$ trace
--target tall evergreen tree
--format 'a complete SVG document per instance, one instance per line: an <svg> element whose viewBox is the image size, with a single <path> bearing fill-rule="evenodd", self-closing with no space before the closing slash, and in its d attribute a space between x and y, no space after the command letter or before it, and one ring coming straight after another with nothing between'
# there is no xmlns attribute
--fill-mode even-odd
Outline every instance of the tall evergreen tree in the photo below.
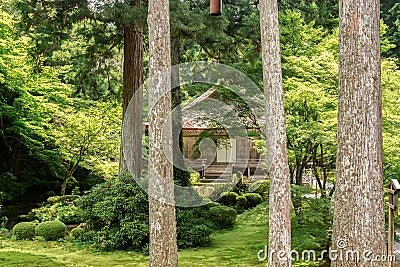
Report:
<svg viewBox="0 0 400 267"><path fill-rule="evenodd" d="M144 58L143 35L143 26L141 21L130 18L127 22L123 22L124 40L123 38L124 46L123 79L123 93L122 97L123 117L124 118L130 101L135 93L137 94L134 100L131 118L133 119L132 126L129 130L131 135L135 135L134 144L131 145L133 158L132 173L135 177L141 177L142 163L142 134L143 130L142 121L142 112L143 100L142 91L139 90L143 83L143 74L144 70L143 63ZM121 150L119 171L120 175L128 170L123 152L122 145ZM143 3L131 1L130 6L132 9L139 8L144 5Z"/></svg>
<svg viewBox="0 0 400 267"><path fill-rule="evenodd" d="M264 83L264 92L266 99L267 131L267 147L268 173L270 181L269 218L269 243L268 247L269 251L268 266L291 266L291 228L290 213L291 207L289 169L287 156L286 139L286 125L284 111L280 46L278 15L278 4L276 0L260 1L260 19L262 50L263 73ZM281 252L285 253L283 257L274 253Z"/></svg>
<svg viewBox="0 0 400 267"><path fill-rule="evenodd" d="M178 259L175 210L174 199L173 166L170 160L172 156L172 125L165 122L171 111L171 95L170 90L171 80L171 76L160 73L171 67L170 25L169 20L169 0L150 0L148 10L149 44L149 73L150 81L148 90L149 96L149 206L150 231L150 243L149 247L150 259L150 266L178 266Z"/></svg>
<svg viewBox="0 0 400 267"><path fill-rule="evenodd" d="M380 34L379 1L375 0L370 1L360 0L354 1L340 0L339 74L339 99L337 161L336 166L337 178L334 205L333 240L333 249L354 250L361 254L368 252L371 257L386 255L385 248L385 221L383 201L384 194L383 185L382 132L381 78L380 67ZM362 258L360 262L338 258L331 263L333 267L345 266L388 266L385 262L371 262Z"/></svg>

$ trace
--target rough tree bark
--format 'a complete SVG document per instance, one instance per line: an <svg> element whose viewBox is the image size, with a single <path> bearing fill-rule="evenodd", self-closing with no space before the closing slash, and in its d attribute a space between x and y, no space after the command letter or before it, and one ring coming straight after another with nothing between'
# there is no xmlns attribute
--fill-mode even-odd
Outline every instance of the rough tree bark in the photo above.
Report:
<svg viewBox="0 0 400 267"><path fill-rule="evenodd" d="M289 170L286 146L286 125L284 111L280 49L279 29L278 18L278 5L276 0L268 0L266 1L260 1L260 19L262 50L263 71L264 85L264 93L266 98L267 132L268 170L270 182L269 217L269 225L268 266L273 267L278 266L282 266L286 267L291 266L291 233L290 210L291 205L290 194L290 187Z"/></svg>
<svg viewBox="0 0 400 267"><path fill-rule="evenodd" d="M141 24L135 21L124 27L124 51L123 74L123 119L127 108L132 97L138 90L143 83L143 37L142 33L143 29ZM142 97L138 97L134 103L133 125L131 134L135 134L140 138L135 138L135 143L131 146L134 157L133 156L134 164L133 174L137 177L141 177L142 153L142 140L141 138L143 129L142 122ZM128 172L127 164L126 164L121 143L121 148L119 170L120 175Z"/></svg>
<svg viewBox="0 0 400 267"><path fill-rule="evenodd" d="M379 0L340 0L339 70L339 107L338 120L337 171L337 178L334 202L333 249L354 250L358 251L362 257L358 263L353 260L333 260L331 266L386 266L388 262L366 262L363 258L363 253L370 252L369 256L375 256L386 255L385 242L385 230L383 173L382 144L382 117L381 92Z"/></svg>
<svg viewBox="0 0 400 267"><path fill-rule="evenodd" d="M171 79L171 75L159 75L161 71L171 67L170 36L169 11L169 0L149 0L148 16L149 38L149 73L150 81L148 90L149 98L149 107L153 107L149 112L149 208L150 230L150 245L149 249L150 257L150 267L158 266L162 267L169 266L178 266L178 256L176 236L176 223L174 201L174 194L173 171L172 162L166 157L172 157L172 127L171 123L165 123L167 117L171 111L171 95L170 91Z"/></svg>

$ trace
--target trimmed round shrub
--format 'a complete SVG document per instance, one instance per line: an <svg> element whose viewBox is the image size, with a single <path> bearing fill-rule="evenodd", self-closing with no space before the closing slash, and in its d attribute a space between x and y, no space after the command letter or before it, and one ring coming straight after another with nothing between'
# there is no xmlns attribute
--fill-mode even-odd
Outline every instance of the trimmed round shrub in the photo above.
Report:
<svg viewBox="0 0 400 267"><path fill-rule="evenodd" d="M212 208L210 207L221 206L221 204L217 202L209 202L207 205L207 207Z"/></svg>
<svg viewBox="0 0 400 267"><path fill-rule="evenodd" d="M80 239L84 232L85 232L84 228L80 227L78 227L73 229L72 229L70 233L70 235L71 239L76 240Z"/></svg>
<svg viewBox="0 0 400 267"><path fill-rule="evenodd" d="M238 196L236 199L236 204L240 207L245 208L247 205L247 198L244 196Z"/></svg>
<svg viewBox="0 0 400 267"><path fill-rule="evenodd" d="M12 231L15 238L17 240L32 239L35 235L35 229L36 225L34 223L30 222L23 222L19 223L14 226Z"/></svg>
<svg viewBox="0 0 400 267"><path fill-rule="evenodd" d="M249 192L258 193L264 200L268 200L269 196L270 186L270 181L268 180L261 180L253 183L251 185L249 189Z"/></svg>
<svg viewBox="0 0 400 267"><path fill-rule="evenodd" d="M229 227L233 226L234 222L236 218L237 214L236 210L230 207L222 206L216 206L209 209L209 219L216 227L220 229Z"/></svg>
<svg viewBox="0 0 400 267"><path fill-rule="evenodd" d="M64 237L67 229L66 225L60 221L46 221L41 223L37 226L35 230L37 235L38 235L44 238L48 241L53 240L53 241Z"/></svg>
<svg viewBox="0 0 400 267"><path fill-rule="evenodd" d="M245 196L247 200L247 207L250 208L254 207L262 203L263 201L262 197L257 193L247 193L242 196Z"/></svg>
<svg viewBox="0 0 400 267"><path fill-rule="evenodd" d="M223 205L230 206L232 207L236 205L236 199L238 196L238 194L234 192L225 192L227 193L222 193L220 199L217 201Z"/></svg>

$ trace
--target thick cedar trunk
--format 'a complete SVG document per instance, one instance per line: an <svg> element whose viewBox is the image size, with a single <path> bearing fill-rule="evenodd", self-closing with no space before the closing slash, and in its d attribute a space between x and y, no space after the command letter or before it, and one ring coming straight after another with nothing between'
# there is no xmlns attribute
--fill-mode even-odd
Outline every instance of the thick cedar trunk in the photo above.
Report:
<svg viewBox="0 0 400 267"><path fill-rule="evenodd" d="M143 82L143 46L142 25L136 22L133 22L124 27L124 51L123 74L123 117L125 116L125 112L132 97L139 89ZM130 134L136 134L135 142L132 146L133 155L133 167L132 174L137 177L141 177L142 151L142 138L141 138L143 129L142 122L142 96L135 99L134 108L134 113L131 117L133 118L133 122ZM129 171L128 170L123 153L122 147L121 145L121 150L119 170L120 175Z"/></svg>
<svg viewBox="0 0 400 267"><path fill-rule="evenodd" d="M337 170L337 178L334 205L333 240L333 249L338 249L338 243L345 241L347 245L344 250L357 250L362 256L364 252L370 252L369 256L377 256L386 255L385 242L385 223L383 195L382 125L381 102L380 63L380 43L379 0L362 0L350 1L340 0L339 75L339 102L338 125ZM360 262L351 261L332 260L332 266L387 266L388 262L367 262L361 257Z"/></svg>
<svg viewBox="0 0 400 267"><path fill-rule="evenodd" d="M168 0L149 0L148 18L149 34L149 73L150 81L148 90L149 98L149 145L149 208L150 230L150 243L149 247L150 259L150 266L155 267L178 266L178 254L176 236L176 223L174 201L173 169L172 162L166 157L172 157L172 127L171 123L164 123L171 111L171 95L170 91L171 75L158 75L160 71L164 70L171 67L170 39L169 8L169 4Z"/></svg>
<svg viewBox="0 0 400 267"><path fill-rule="evenodd" d="M278 15L278 5L276 0L270 1L260 1L260 18L262 49L263 72L264 82L264 91L266 99L267 131L268 169L270 179L269 220L269 248L268 266L273 267L278 266L282 266L286 267L291 266L291 233L290 210L291 205L290 194L290 187L289 170L286 146L286 127L284 109L280 49ZM281 252L279 258L277 252Z"/></svg>

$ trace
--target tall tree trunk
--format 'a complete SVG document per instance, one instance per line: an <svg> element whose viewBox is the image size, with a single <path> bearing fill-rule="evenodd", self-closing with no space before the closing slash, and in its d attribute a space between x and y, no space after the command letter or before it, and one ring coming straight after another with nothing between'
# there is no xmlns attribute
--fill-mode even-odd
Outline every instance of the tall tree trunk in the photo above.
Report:
<svg viewBox="0 0 400 267"><path fill-rule="evenodd" d="M181 133L182 123L182 114L180 105L181 103L181 93L180 86L176 86L171 90L172 96L172 108L176 110L174 110L174 115L172 119L173 129L173 139L174 161L174 168L173 166L174 178L175 184L186 187L190 185L190 173L182 168L185 164L183 156L183 138ZM172 66L174 66L171 79L173 86L180 84L179 75L179 67L177 66L180 62L180 36L178 32L171 30L171 56Z"/></svg>
<svg viewBox="0 0 400 267"><path fill-rule="evenodd" d="M260 1L260 19L262 50L263 71L264 83L264 93L266 98L267 132L268 168L270 181L269 218L269 248L268 266L273 267L278 266L282 266L286 267L291 266L291 230L290 211L291 207L289 170L286 146L286 125L284 111L280 49L278 14L278 5L276 0L270 0L266 1ZM277 252L285 253L282 257L278 257Z"/></svg>
<svg viewBox="0 0 400 267"><path fill-rule="evenodd" d="M171 95L170 91L171 79L171 75L160 75L161 71L171 67L170 38L169 9L169 0L149 0L148 16L149 36L149 73L150 81L148 89L149 99L149 206L150 232L150 245L149 249L150 257L150 266L155 267L178 266L178 254L176 236L176 224L174 200L173 166L171 161L172 155L172 126L170 122L166 123L167 118L171 112Z"/></svg>
<svg viewBox="0 0 400 267"><path fill-rule="evenodd" d="M333 243L333 250L347 245L343 250L357 250L361 255L365 252L370 252L369 256L377 256L386 255L385 246L385 229L382 146L382 117L380 63L380 35L379 0L340 0L339 75L339 102L338 123L337 168L337 177L334 204ZM388 262L366 262L362 257L359 262L339 260L332 261L332 266L386 266Z"/></svg>
<svg viewBox="0 0 400 267"><path fill-rule="evenodd" d="M143 44L142 25L135 21L124 27L124 51L123 74L123 119L131 98L138 90L143 83ZM134 109L134 114L131 116L133 120L131 129L129 129L130 133L137 136L133 139L135 144L132 144L133 166L132 174L136 177L141 177L142 151L142 133L143 129L142 122L142 97L141 95L135 98ZM121 148L119 170L119 174L127 173L128 169L121 144Z"/></svg>

